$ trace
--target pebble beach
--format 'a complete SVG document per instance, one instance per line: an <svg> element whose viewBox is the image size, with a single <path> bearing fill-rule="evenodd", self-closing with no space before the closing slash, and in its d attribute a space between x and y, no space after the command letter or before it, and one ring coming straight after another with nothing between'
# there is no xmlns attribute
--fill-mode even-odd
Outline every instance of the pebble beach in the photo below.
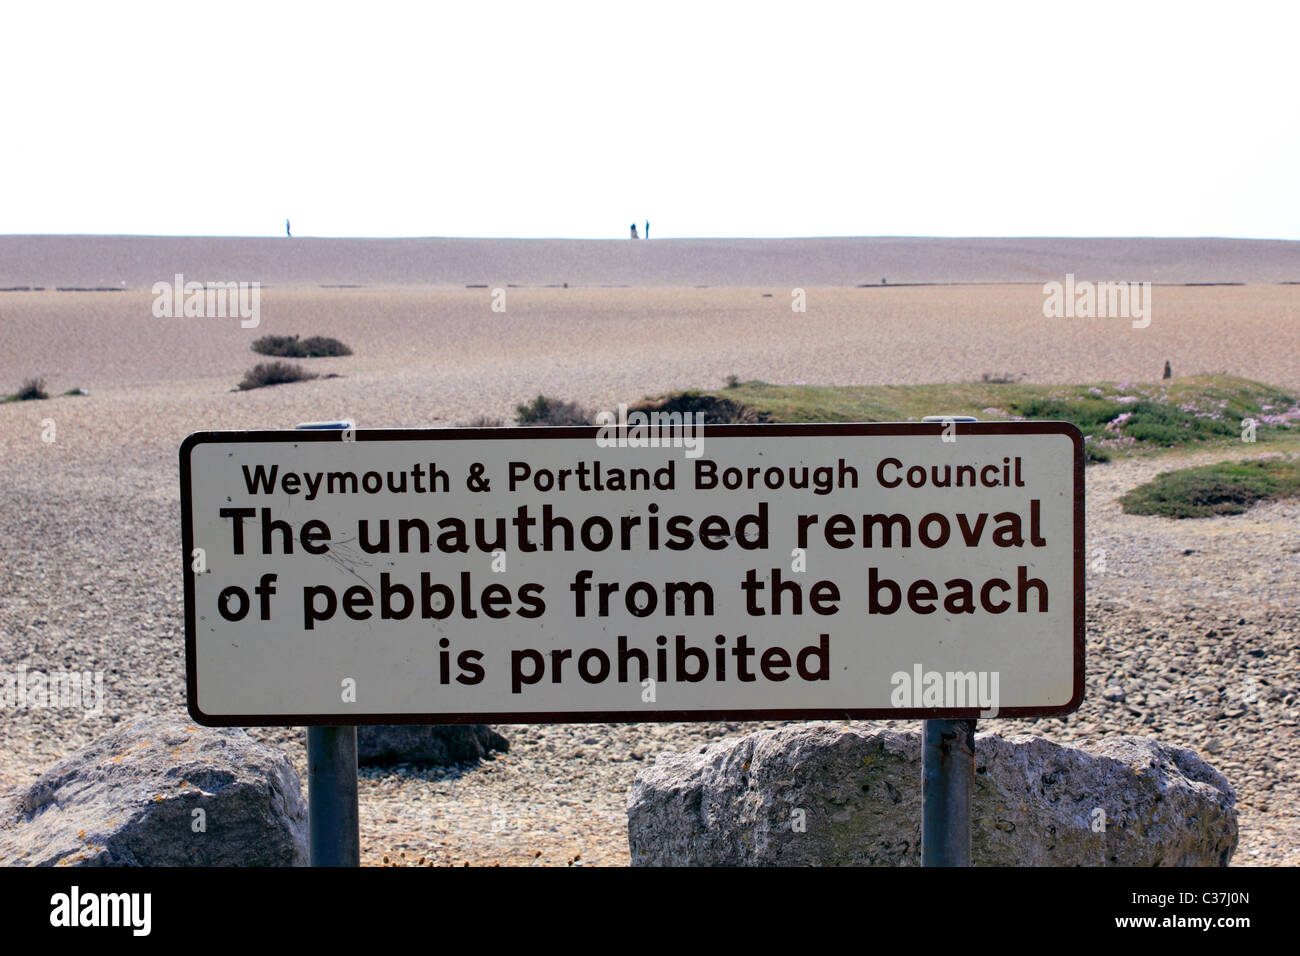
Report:
<svg viewBox="0 0 1300 956"><path fill-rule="evenodd" d="M458 425L482 415L511 420L516 405L542 393L603 410L675 389L720 387L728 375L783 384L895 385L977 381L990 372L1041 384L1157 380L1167 359L1177 375L1223 372L1300 390L1300 252L1294 243L1234 244L1229 240L1011 240L941 240L898 248L886 240L790 240L641 243L592 243L589 252L553 244L443 240L346 249L269 241L2 237L0 293L0 393L43 375L53 399L0 405L0 666L104 671L103 714L55 708L9 710L0 721L0 793L30 783L47 766L133 714L185 714L184 640L177 451L185 436L199 430L285 428L304 421L347 418L364 427ZM1233 865L1300 865L1300 605L1300 499L1271 502L1236 516L1180 521L1123 514L1115 498L1163 470L1258 453L1243 447L1113 460L1087 470L1087 529L1089 565L1086 700L1067 718L983 721L979 729L1085 743L1113 734L1143 734L1196 751L1227 777L1237 791L1241 837ZM763 725L718 723L498 725L511 750L462 768L391 767L361 771L362 863L369 865L628 865L625 798L638 769L663 751L688 749ZM1150 327L1134 328L1122 319L1045 319L1042 283L1074 272L1109 279L1127 263L1125 278L1154 281ZM238 319L156 318L151 284L180 272L196 278L264 281L257 328L242 328ZM248 344L266 334L333 335L352 347L354 355L310 360L317 380L243 392L233 387L257 360ZM303 728L256 728L251 735L284 748L306 779ZM794 288L805 292L807 311L791 312ZM505 311L491 308L496 289L504 290Z"/></svg>

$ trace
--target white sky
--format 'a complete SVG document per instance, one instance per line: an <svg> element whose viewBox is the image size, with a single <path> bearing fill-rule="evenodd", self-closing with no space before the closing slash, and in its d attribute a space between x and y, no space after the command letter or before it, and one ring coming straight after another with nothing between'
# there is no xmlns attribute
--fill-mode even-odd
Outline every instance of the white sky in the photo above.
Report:
<svg viewBox="0 0 1300 956"><path fill-rule="evenodd" d="M0 233L282 234L286 215L299 236L500 236L625 237L629 222L651 220L652 236L894 235L1207 235L1300 239L1300 5L1293 3L1071 3L677 2L385 3L18 3L5 4L0 71Z"/></svg>

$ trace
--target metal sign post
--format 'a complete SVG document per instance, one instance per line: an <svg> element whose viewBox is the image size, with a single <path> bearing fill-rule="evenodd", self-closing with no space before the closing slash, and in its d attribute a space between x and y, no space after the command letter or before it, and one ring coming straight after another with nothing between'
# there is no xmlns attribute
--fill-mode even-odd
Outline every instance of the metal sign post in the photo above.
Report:
<svg viewBox="0 0 1300 956"><path fill-rule="evenodd" d="M307 733L309 826L309 859L312 867L359 867L359 814L357 768L357 732L355 726L308 726ZM299 424L296 428L307 430L346 430L354 427L350 421Z"/></svg>
<svg viewBox="0 0 1300 956"><path fill-rule="evenodd" d="M970 803L973 789L975 720L936 719L924 721L922 746L922 866L971 866ZM927 416L922 420L928 423L975 422L977 418L966 416Z"/></svg>
<svg viewBox="0 0 1300 956"><path fill-rule="evenodd" d="M359 820L357 766L357 732L355 726L310 726L307 730L310 865L314 867L359 867Z"/></svg>
<svg viewBox="0 0 1300 956"><path fill-rule="evenodd" d="M974 773L974 750L975 720L936 720L924 721L922 765L922 866L971 866L970 806Z"/></svg>

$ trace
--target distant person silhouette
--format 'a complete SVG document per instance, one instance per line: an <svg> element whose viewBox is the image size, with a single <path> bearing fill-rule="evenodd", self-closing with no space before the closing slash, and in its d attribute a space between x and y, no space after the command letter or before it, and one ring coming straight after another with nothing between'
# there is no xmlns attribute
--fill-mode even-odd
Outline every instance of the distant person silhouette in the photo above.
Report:
<svg viewBox="0 0 1300 956"><path fill-rule="evenodd" d="M648 240L650 231L650 225L648 219L645 223L644 238Z"/></svg>
<svg viewBox="0 0 1300 956"><path fill-rule="evenodd" d="M287 237L291 237L290 221L287 217L285 222L286 234Z"/></svg>
<svg viewBox="0 0 1300 956"><path fill-rule="evenodd" d="M1172 376L1172 371L1170 362L1167 360L1165 364L1163 375L1163 379L1170 379Z"/></svg>
<svg viewBox="0 0 1300 956"><path fill-rule="evenodd" d="M637 228L636 224L634 222L630 227L630 239L638 239Z"/></svg>

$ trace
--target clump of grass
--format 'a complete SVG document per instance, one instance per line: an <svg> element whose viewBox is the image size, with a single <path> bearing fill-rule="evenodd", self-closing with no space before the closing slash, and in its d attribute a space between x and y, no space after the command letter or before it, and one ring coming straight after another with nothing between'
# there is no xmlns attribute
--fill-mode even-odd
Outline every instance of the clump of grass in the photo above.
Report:
<svg viewBox="0 0 1300 956"><path fill-rule="evenodd" d="M516 406L516 420L522 426L565 426L590 424L594 417L591 412L574 402L551 398L539 394L534 401Z"/></svg>
<svg viewBox="0 0 1300 956"><path fill-rule="evenodd" d="M1161 473L1151 481L1135 488L1119 499L1124 511L1131 514L1156 515L1173 518L1190 518L1243 513L1258 502L1300 495L1300 462L1279 458L1271 458L1219 463Z"/></svg>
<svg viewBox="0 0 1300 956"><path fill-rule="evenodd" d="M311 336L301 342L306 352L308 357L334 357L352 355L352 350L338 340L330 337L318 336Z"/></svg>
<svg viewBox="0 0 1300 956"><path fill-rule="evenodd" d="M268 335L255 340L251 345L251 349L258 354L285 357L304 357L298 335L288 336Z"/></svg>
<svg viewBox="0 0 1300 956"><path fill-rule="evenodd" d="M970 415L982 421L1062 420L1075 424L1084 435L1086 460L1094 462L1188 446L1237 445L1245 436L1248 421L1254 421L1259 443L1300 445L1300 396L1265 384L1228 376L1189 376L1160 383L1099 382L1068 385L993 381L1004 376L989 375L989 381L905 386L819 386L775 385L753 380L711 390L678 392L655 400L653 408L707 411L707 421L824 422L904 422L935 414Z"/></svg>
<svg viewBox="0 0 1300 956"><path fill-rule="evenodd" d="M1102 463L1111 461L1113 458L1113 453L1109 450L1089 441L1085 442L1084 449L1085 463Z"/></svg>
<svg viewBox="0 0 1300 956"><path fill-rule="evenodd" d="M1239 438L1240 425L1221 417L1209 417L1183 411L1179 408L1148 402L1139 402L1132 407L1132 417L1123 426L1123 433L1141 442L1157 445L1173 445L1191 442Z"/></svg>
<svg viewBox="0 0 1300 956"><path fill-rule="evenodd" d="M1117 445L1132 444L1167 447L1199 442L1220 441L1237 437L1241 427L1217 409L1214 413L1199 413L1193 408L1146 400L1124 403L1105 398L1075 397L1067 401L1035 398L1010 404L1011 410L1027 419L1054 419L1072 422L1093 441L1106 441Z"/></svg>
<svg viewBox="0 0 1300 956"><path fill-rule="evenodd" d="M736 374L729 374L725 380L725 387L728 389L738 388L742 382Z"/></svg>
<svg viewBox="0 0 1300 956"><path fill-rule="evenodd" d="M1033 396L1009 404L1009 410L1027 420L1052 420L1067 421L1075 425L1087 436L1105 436L1105 427L1126 411L1132 411L1133 407L1102 398L1086 396L1066 399Z"/></svg>
<svg viewBox="0 0 1300 956"><path fill-rule="evenodd" d="M484 415L478 415L471 419L465 427L476 428L491 428L504 427L505 423L503 418Z"/></svg>
<svg viewBox="0 0 1300 956"><path fill-rule="evenodd" d="M290 363L276 361L271 363L260 363L247 373L238 387L241 390L246 390L314 379L318 377L316 374L308 372L300 366Z"/></svg>
<svg viewBox="0 0 1300 956"><path fill-rule="evenodd" d="M986 384L1012 384L1018 381L1020 377L1011 374L993 373L982 373L982 382Z"/></svg>
<svg viewBox="0 0 1300 956"><path fill-rule="evenodd" d="M62 393L63 396L80 397L88 396L89 392L84 388L74 388Z"/></svg>
<svg viewBox="0 0 1300 956"><path fill-rule="evenodd" d="M251 349L257 353L271 356L295 358L344 356L352 354L352 350L335 338L321 336L312 336L306 339L300 339L298 335L286 336L268 335L253 341Z"/></svg>
<svg viewBox="0 0 1300 956"><path fill-rule="evenodd" d="M36 400L44 400L49 398L46 388L46 383L44 377L26 379L17 392L5 398L4 401L9 402Z"/></svg>
<svg viewBox="0 0 1300 956"><path fill-rule="evenodd" d="M648 399L629 405L628 414L639 412L648 416L648 420L653 421L655 415L683 415L690 413L700 416L697 420L713 424L758 423L770 420L769 416L731 398L701 392L697 390L685 390L655 399Z"/></svg>

